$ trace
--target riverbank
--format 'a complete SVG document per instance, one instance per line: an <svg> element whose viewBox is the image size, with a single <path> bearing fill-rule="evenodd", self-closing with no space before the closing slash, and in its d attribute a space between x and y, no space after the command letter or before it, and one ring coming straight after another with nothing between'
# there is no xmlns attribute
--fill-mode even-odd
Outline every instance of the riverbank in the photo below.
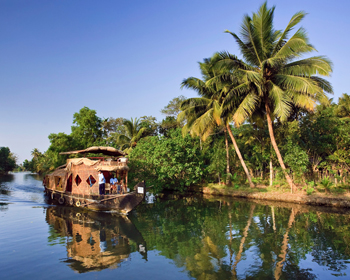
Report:
<svg viewBox="0 0 350 280"><path fill-rule="evenodd" d="M308 205L317 206L335 207L346 208L350 208L350 194L348 193L337 194L317 193L309 195L302 191L297 192L292 194L292 193L285 191L268 191L265 187L261 186L258 188L246 190L237 190L224 186L216 185L212 185L207 187L203 187L202 190L203 193L209 195L215 195L235 197L259 200L274 201Z"/></svg>

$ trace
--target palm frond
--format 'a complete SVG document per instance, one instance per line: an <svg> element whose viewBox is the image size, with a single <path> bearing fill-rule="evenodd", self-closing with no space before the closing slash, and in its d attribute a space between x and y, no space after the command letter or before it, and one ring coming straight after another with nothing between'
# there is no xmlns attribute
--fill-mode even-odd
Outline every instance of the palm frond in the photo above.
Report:
<svg viewBox="0 0 350 280"><path fill-rule="evenodd" d="M287 60L291 60L295 58L295 57L299 57L303 54L308 52L315 51L315 48L311 45L309 44L307 35L305 29L301 27L297 31L279 50L275 55L275 57L282 58Z"/></svg>
<svg viewBox="0 0 350 280"><path fill-rule="evenodd" d="M324 56L315 56L313 57L312 57L297 61L287 64L281 69L281 73L291 75L305 75L309 76L316 75L329 76L332 71L332 63L329 59Z"/></svg>
<svg viewBox="0 0 350 280"><path fill-rule="evenodd" d="M270 100L272 100L273 101L274 111L273 113L283 121L287 120L288 117L291 111L291 107L292 101L291 97L288 91L286 91L282 90L279 86L275 84L271 81L269 81L269 85L270 89L269 90L269 94Z"/></svg>
<svg viewBox="0 0 350 280"><path fill-rule="evenodd" d="M316 105L317 99L316 95L303 94L298 92L294 92L292 93L293 97L293 103L298 107L305 109L309 111L313 111L314 110ZM328 102L328 99L327 100Z"/></svg>
<svg viewBox="0 0 350 280"><path fill-rule="evenodd" d="M284 31L281 33L280 34L278 42L276 43L273 51L271 55L272 56L274 56L282 47L288 36L290 32L306 15L306 13L302 11L300 11L295 14L292 17Z"/></svg>
<svg viewBox="0 0 350 280"><path fill-rule="evenodd" d="M284 90L291 90L299 92L306 93L314 94L322 90L314 80L308 77L290 75L286 75L280 74L275 76L275 80L274 81L278 86Z"/></svg>
<svg viewBox="0 0 350 280"><path fill-rule="evenodd" d="M265 2L260 8L257 14L255 12L253 15L253 20L252 20L255 31L260 42L259 44L261 49L260 51L261 61L262 61L268 58L271 52L273 46L273 42L271 39L274 33L273 26L273 17L275 6L270 9L267 8L267 3Z"/></svg>
<svg viewBox="0 0 350 280"><path fill-rule="evenodd" d="M239 126L250 116L252 115L258 103L259 99L256 94L252 93L249 94L245 96L245 97L234 112L233 119L236 125Z"/></svg>
<svg viewBox="0 0 350 280"><path fill-rule="evenodd" d="M314 81L322 90L328 93L333 94L333 90L332 86L329 81L326 80L320 77L316 76L313 76L309 78Z"/></svg>

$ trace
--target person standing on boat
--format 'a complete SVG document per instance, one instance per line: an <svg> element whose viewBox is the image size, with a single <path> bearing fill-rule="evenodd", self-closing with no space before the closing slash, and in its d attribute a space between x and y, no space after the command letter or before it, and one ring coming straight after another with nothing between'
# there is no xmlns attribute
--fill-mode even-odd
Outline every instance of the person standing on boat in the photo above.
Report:
<svg viewBox="0 0 350 280"><path fill-rule="evenodd" d="M116 190L118 182L118 178L117 180L115 173L114 175L110 180L111 189L114 191L115 190Z"/></svg>
<svg viewBox="0 0 350 280"><path fill-rule="evenodd" d="M103 174L101 170L99 170L98 173L99 173L98 178L99 176L99 194L101 195L105 195L105 179Z"/></svg>

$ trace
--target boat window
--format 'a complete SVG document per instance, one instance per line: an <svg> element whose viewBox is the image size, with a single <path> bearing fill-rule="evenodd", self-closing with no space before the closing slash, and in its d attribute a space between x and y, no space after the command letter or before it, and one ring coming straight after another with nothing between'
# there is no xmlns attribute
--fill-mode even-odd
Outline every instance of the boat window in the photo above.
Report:
<svg viewBox="0 0 350 280"><path fill-rule="evenodd" d="M91 174L86 181L90 186L91 187L95 184L96 180L95 179Z"/></svg>
<svg viewBox="0 0 350 280"><path fill-rule="evenodd" d="M76 184L78 187L81 182L82 181L79 175L77 175L75 179Z"/></svg>

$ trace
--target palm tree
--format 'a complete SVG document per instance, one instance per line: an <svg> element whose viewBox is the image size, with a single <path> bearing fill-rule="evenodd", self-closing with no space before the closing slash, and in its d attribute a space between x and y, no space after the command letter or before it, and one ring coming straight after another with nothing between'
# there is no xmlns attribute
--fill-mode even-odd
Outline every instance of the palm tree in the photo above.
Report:
<svg viewBox="0 0 350 280"><path fill-rule="evenodd" d="M229 156L228 143L226 133L228 132L233 143L236 153L247 176L250 186L254 187L251 177L239 149L231 130L229 123L229 118L222 118L222 102L224 99L223 93L225 92L222 83L212 83L208 86L207 81L218 75L226 75L221 71L219 69L217 73L213 66L216 63L219 56L215 55L211 58L205 59L203 63L199 63L201 71L203 76L203 80L192 77L185 79L182 83L182 87L186 87L196 91L203 97L197 98L191 98L184 101L181 106L182 111L178 117L178 121L188 120L186 124L183 128L183 133L185 134L189 132L192 136L196 135L201 137L201 139L205 141L207 137L211 134L215 128L222 127L225 134L226 155L227 163L227 178L229 178L230 169L229 164Z"/></svg>
<svg viewBox="0 0 350 280"><path fill-rule="evenodd" d="M37 148L34 148L31 152L31 156L32 156L34 160L36 160L43 155L42 154Z"/></svg>
<svg viewBox="0 0 350 280"><path fill-rule="evenodd" d="M293 28L305 17L305 12L298 12L293 16L284 31L273 29L273 19L275 7L268 9L266 2L260 7L258 13L254 13L252 18L245 14L241 27L241 37L229 31L225 31L232 35L238 44L245 60L241 60L226 52L220 52L221 60L219 65L230 70L232 74L240 77L241 83L232 87L227 93L224 103L223 114L234 112L233 117L236 125L240 125L251 115L256 112L263 113L266 117L271 142L287 181L293 191L293 182L288 174L274 136L273 125L274 118L278 118L282 121L286 121L291 111L293 106L311 111L315 108L316 102L327 103L328 99L325 92L332 93L332 88L329 82L319 76L328 76L332 71L332 62L324 56L316 56L298 60L303 55L316 49L308 41L305 29L301 27L289 38L288 37ZM237 95L243 97L241 104L236 108Z"/></svg>
<svg viewBox="0 0 350 280"><path fill-rule="evenodd" d="M132 148L136 146L137 142L142 138L142 135L146 128L141 126L141 124L140 119L136 118L135 119L131 118L130 120L126 119L124 119L123 124L125 128L125 134L119 134L116 139L117 144L120 145L120 149L124 150L126 153L130 152Z"/></svg>
<svg viewBox="0 0 350 280"><path fill-rule="evenodd" d="M349 95L345 93L339 99L338 105L336 111L338 115L339 116L343 119L349 119L350 117L350 95Z"/></svg>

